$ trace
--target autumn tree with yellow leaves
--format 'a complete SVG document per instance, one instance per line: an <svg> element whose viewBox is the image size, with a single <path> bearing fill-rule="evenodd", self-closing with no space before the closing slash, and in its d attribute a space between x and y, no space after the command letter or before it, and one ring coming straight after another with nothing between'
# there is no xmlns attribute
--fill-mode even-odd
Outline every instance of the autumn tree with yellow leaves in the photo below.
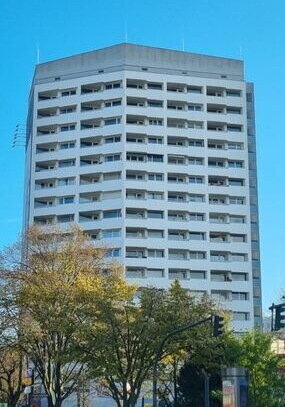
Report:
<svg viewBox="0 0 285 407"><path fill-rule="evenodd" d="M13 308L15 315L20 320L14 328L20 332L20 338L19 345L26 354L41 380L48 398L49 407L60 407L62 403L75 389L85 367L76 345L80 328L80 320L83 308L88 306L85 301L89 293L102 297L101 292L105 295L107 285L110 295L116 295L122 290L129 290L128 286L121 277L119 268L106 261L106 250L94 246L83 231L76 227L64 232L59 230L45 230L33 226L19 242L2 253L1 260L1 279L3 286L10 287L8 306L3 303L8 299L3 299L2 303L8 314ZM83 302L81 298L82 292L86 294Z"/></svg>

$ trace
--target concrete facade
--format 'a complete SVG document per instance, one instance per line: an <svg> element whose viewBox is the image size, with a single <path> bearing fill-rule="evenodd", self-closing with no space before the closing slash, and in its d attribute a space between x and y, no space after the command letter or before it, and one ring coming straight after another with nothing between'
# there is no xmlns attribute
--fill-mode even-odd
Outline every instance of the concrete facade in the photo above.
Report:
<svg viewBox="0 0 285 407"><path fill-rule="evenodd" d="M96 243L109 247L109 255L124 264L127 278L132 282L166 288L176 279L195 296L207 293L223 306L232 311L234 331L241 332L261 323L261 302L257 189L253 85L245 82L242 61L129 44L120 44L111 47L37 65L31 91L27 130L25 195L24 211L25 227L34 223L41 225L58 224L63 227L77 221Z"/></svg>

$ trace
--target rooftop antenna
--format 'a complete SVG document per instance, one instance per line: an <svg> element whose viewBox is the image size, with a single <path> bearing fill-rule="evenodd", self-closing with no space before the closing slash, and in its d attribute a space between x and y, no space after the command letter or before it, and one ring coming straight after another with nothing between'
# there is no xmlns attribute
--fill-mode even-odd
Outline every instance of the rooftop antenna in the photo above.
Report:
<svg viewBox="0 0 285 407"><path fill-rule="evenodd" d="M182 42L182 50L184 53L185 49L185 40L184 35L183 33Z"/></svg>
<svg viewBox="0 0 285 407"><path fill-rule="evenodd" d="M243 48L241 44L239 47L240 60L241 59L243 59Z"/></svg>
<svg viewBox="0 0 285 407"><path fill-rule="evenodd" d="M125 41L127 44L128 40L128 29L126 19L124 22L124 33Z"/></svg>
<svg viewBox="0 0 285 407"><path fill-rule="evenodd" d="M36 63L39 64L40 62L40 52L39 45L40 44L36 43Z"/></svg>

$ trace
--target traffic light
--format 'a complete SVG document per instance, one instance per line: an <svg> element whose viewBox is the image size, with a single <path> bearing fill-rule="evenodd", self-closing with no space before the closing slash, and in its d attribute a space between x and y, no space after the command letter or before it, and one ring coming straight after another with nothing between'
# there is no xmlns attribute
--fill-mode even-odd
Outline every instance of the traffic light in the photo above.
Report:
<svg viewBox="0 0 285 407"><path fill-rule="evenodd" d="M274 329L275 331L285 328L285 303L281 303L283 304L276 305L275 308L275 320Z"/></svg>
<svg viewBox="0 0 285 407"><path fill-rule="evenodd" d="M217 337L223 334L224 326L224 317L217 315L214 316L213 327L213 336L216 337Z"/></svg>

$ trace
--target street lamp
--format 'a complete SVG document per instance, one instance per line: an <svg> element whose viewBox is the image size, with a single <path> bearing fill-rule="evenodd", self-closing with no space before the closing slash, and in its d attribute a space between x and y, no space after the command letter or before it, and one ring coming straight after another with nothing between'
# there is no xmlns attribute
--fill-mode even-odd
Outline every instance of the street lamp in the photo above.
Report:
<svg viewBox="0 0 285 407"><path fill-rule="evenodd" d="M153 407L157 407L157 385L158 367L158 363L161 357L164 345L165 345L168 340L177 334L193 328L200 325L212 320L212 316L210 316L206 318L201 320L194 323L189 323L185 325L179 327L168 333L161 342L157 350L153 365Z"/></svg>

